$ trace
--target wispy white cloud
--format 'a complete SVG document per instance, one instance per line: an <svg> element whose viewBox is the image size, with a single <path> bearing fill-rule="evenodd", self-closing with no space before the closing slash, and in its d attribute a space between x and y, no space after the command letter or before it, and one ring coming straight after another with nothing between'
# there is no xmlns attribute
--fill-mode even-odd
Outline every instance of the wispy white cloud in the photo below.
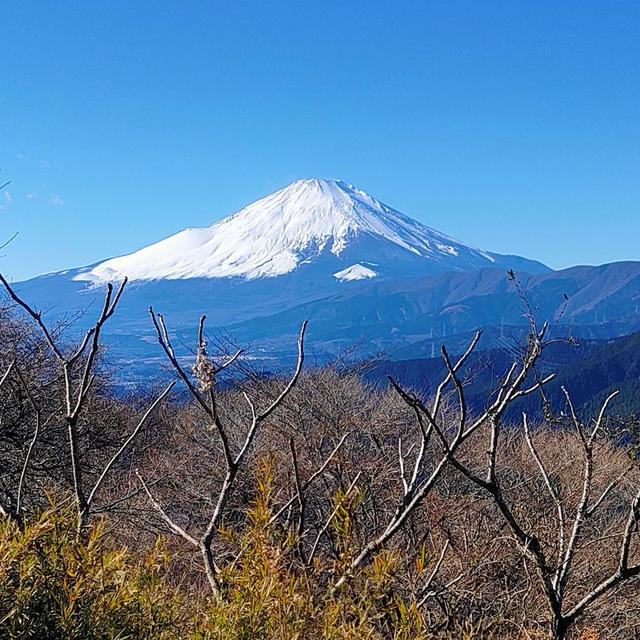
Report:
<svg viewBox="0 0 640 640"><path fill-rule="evenodd" d="M53 194L50 198L49 201L51 204L59 206L64 205L65 201L57 195Z"/></svg>
<svg viewBox="0 0 640 640"><path fill-rule="evenodd" d="M13 201L12 197L9 191L5 189L4 194L4 198L7 203L7 204L11 204Z"/></svg>
<svg viewBox="0 0 640 640"><path fill-rule="evenodd" d="M41 162L40 163L43 168L49 168L51 167L51 163L49 161L45 160L41 160Z"/></svg>
<svg viewBox="0 0 640 640"><path fill-rule="evenodd" d="M32 192L25 194L25 198L28 200L32 200L36 198L37 198L37 193Z"/></svg>

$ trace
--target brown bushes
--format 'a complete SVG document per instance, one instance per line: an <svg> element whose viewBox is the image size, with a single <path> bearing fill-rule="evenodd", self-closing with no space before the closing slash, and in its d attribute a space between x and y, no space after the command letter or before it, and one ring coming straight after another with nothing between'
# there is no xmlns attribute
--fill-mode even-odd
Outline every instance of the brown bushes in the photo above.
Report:
<svg viewBox="0 0 640 640"><path fill-rule="evenodd" d="M345 590L331 593L331 585L360 549L381 531L395 510L403 488L398 468L398 442L401 435L406 451L412 447L412 413L395 393L372 391L356 377L325 369L303 377L281 412L261 432L225 518L225 533L215 542L218 556L235 568L247 525L247 506L255 497L260 460L271 459L270 510L277 514L295 494L295 477L287 440L295 438L299 472L303 481L325 460L346 432L350 433L330 465L306 493L303 534L298 534L298 505L294 502L270 526L271 541L287 539L290 549L280 560L324 602L354 597L362 588L362 576L357 574ZM548 603L534 566L520 547L491 497L451 467L440 478L432 492L370 566L385 565L385 588L395 604L393 616L401 610L415 610L426 638L447 632L463 638L465 625L476 630L467 637L548 637L550 620ZM164 452L151 451L143 465L157 482L154 491L174 518L195 532L204 525L202 503L212 501L206 490L221 479L220 457L198 413L188 409L168 421L174 426ZM610 483L619 479L581 534L571 572L571 593L583 594L614 569L630 502L640 478L627 453L602 435L594 447L593 495L599 496ZM553 554L557 552L558 523L555 509L520 425L505 427L497 461L503 490L516 517ZM535 448L561 494L569 516L575 513L582 491L582 445L574 430L541 425L531 433ZM603 638L633 638L640 630L635 611L640 603L632 584L608 593L578 620L572 638L591 631ZM140 532L139 520L154 525L146 543L150 545L156 532L168 532L140 495L130 506L128 531ZM467 442L459 459L479 469L486 460L487 442L481 433ZM238 391L222 393L228 419L241 421L245 410ZM185 545L175 559L183 572L198 576ZM432 461L442 454L435 439L426 457ZM232 593L235 582L233 572L222 577ZM311 566L305 562L319 538ZM424 587L437 565L438 569L426 591Z"/></svg>
<svg viewBox="0 0 640 640"><path fill-rule="evenodd" d="M368 388L356 375L329 368L302 374L302 331L298 366L290 379L249 377L221 392L215 378L225 369L206 353L202 322L197 351L199 383L173 356L161 318L153 316L160 342L192 396L192 404L165 404L163 393L130 402L110 396L99 377L93 378L99 347L69 363L64 351L51 355L54 333L40 339L12 316L0 332L0 413L4 525L0 544L16 569L2 585L0 621L34 617L24 597L18 614L7 604L25 588L22 577L34 570L37 600L42 568L34 560L41 549L46 557L69 554L80 564L66 577L55 568L56 602L44 599L39 615L52 617L52 637L91 637L91 620L103 620L104 601L86 599L85 636L58 626L60 608L70 606L78 570L92 579L97 569L92 550L122 558L117 575L133 588L126 597L139 614L144 608L143 583L150 581L169 622L156 634L200 638L583 638L627 639L640 636L636 575L640 574L637 524L640 508L640 471L632 458L605 433L602 418L584 423L574 414L568 393L563 407L545 408L534 429L533 415L515 424L504 424L503 412L525 394L543 393L544 381L536 380L533 367L544 346L544 329L530 332L523 358L507 373L482 416L469 415L464 400L465 386L457 376L460 364L443 352L449 373L429 404L393 382L387 391ZM47 503L46 490L69 497L76 507L76 521L50 513L45 523L35 515ZM151 578L140 563L165 535L167 555ZM35 548L27 539L34 527L62 533L55 540L46 534ZM69 413L69 386L80 394L79 410ZM78 471L84 488L100 487L96 495L78 492ZM139 637L150 637L139 616ZM25 498L16 506L17 487Z"/></svg>

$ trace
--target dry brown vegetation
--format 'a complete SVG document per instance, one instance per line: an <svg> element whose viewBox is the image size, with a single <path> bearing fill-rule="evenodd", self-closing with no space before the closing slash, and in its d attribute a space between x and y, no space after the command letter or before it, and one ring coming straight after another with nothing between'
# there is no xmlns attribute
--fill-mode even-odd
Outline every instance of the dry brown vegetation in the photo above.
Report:
<svg viewBox="0 0 640 640"><path fill-rule="evenodd" d="M0 505L2 509L0 596L0 633L3 637L100 638L126 637L261 638L535 638L628 639L640 637L639 554L638 534L640 471L629 453L606 432L606 404L599 417L582 421L572 410L569 390L561 408L544 404L544 380L536 379L535 364L545 345L545 328L532 327L523 356L504 377L482 416L469 414L464 401L465 382L457 377L466 355L454 360L443 350L449 373L433 398L420 398L392 381L386 390L371 389L355 373L329 368L304 372L302 327L298 365L288 378L247 376L220 391L220 378L242 362L242 354L217 359L208 353L203 319L193 369L180 368L161 316L151 313L160 345L192 397L190 402L171 402L170 386L133 398L114 397L100 366L99 334L118 302L110 296L85 344L69 348L35 311L23 318L15 307L29 307L13 292L15 305L0 310ZM541 395L541 413L507 425L502 414L525 394Z"/></svg>

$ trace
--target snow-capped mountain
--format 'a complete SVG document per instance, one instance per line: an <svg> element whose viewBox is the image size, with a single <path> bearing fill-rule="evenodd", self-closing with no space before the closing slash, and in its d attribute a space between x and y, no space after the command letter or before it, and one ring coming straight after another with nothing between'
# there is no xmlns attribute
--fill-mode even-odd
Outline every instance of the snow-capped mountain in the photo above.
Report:
<svg viewBox="0 0 640 640"><path fill-rule="evenodd" d="M364 192L342 181L309 179L297 181L207 228L190 228L131 254L111 259L77 272L73 279L97 284L117 280L125 276L132 280L143 280L239 277L248 280L281 276L306 265L317 263L325 274L341 282L380 277L421 275L452 270L459 271L491 266L508 266L538 272L547 270L544 265L512 256L503 256L478 249L443 234L395 210Z"/></svg>
<svg viewBox="0 0 640 640"><path fill-rule="evenodd" d="M147 312L148 305L164 313L178 345L192 345L199 317L206 313L210 331L219 330L242 346L256 345L253 357L263 358L268 367L281 365L295 350L295 334L302 319L309 319L308 341L318 363L356 342L363 341L363 353L409 347L429 334L434 339L492 323L518 322L519 297L509 286L505 271L512 268L520 274L539 274L531 282L549 294L552 301L569 289L562 275L533 260L477 249L414 220L343 181L299 180L207 228L188 229L133 253L82 267L41 276L14 286L25 299L45 312L49 321L76 316L75 333L90 327L108 282L116 283L126 276L130 281L106 336L111 358L127 368L122 375L144 377L161 367L161 358ZM625 297L636 291L634 274L632 280ZM504 314L508 304L516 310L507 318Z"/></svg>
<svg viewBox="0 0 640 640"><path fill-rule="evenodd" d="M91 325L102 301L106 281L115 283L127 275L130 281L104 336L111 360L117 362L124 380L146 379L162 372L163 361L147 311L149 304L165 315L177 349L187 356L197 334L199 316L207 314L209 331L248 349L247 356L274 370L295 358L296 333L302 320L309 320L307 343L314 362L321 363L360 343L360 356L382 351L405 358L432 354L443 341L454 351L475 328L495 328L496 341L504 341L510 330L530 330L519 292L524 291L539 319L561 324L552 330L587 337L611 337L640 328L640 261L553 271L536 261L484 251L449 237L397 211L343 181L300 180L205 229L188 229L139 251L88 266L42 276L14 285L19 294L44 312L48 321L76 316L75 337ZM506 269L517 271L520 289L507 277Z"/></svg>

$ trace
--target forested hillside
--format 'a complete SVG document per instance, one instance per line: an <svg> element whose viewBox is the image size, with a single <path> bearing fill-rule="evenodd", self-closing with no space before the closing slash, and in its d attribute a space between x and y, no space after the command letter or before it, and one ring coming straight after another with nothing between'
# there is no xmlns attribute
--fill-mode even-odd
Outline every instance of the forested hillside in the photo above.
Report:
<svg viewBox="0 0 640 640"><path fill-rule="evenodd" d="M575 406L586 416L595 416L603 399L614 390L620 390L616 402L616 412L626 415L640 411L640 331L629 335L609 340L589 340L561 339L548 347L531 374L531 381L555 372L557 377L545 386L545 392L549 401L557 410L564 409L566 402L561 386L570 391ZM502 341L506 345L499 349L479 350L470 357L461 377L468 382L467 395L470 409L480 411L485 407L488 397L514 361L519 359L523 348L514 337ZM441 356L434 358L376 362L366 369L365 378L377 385L386 385L386 375L390 375L409 387L429 397L447 370ZM540 410L541 399L538 397L519 401L514 407L514 412ZM526 334L523 330L520 335L524 338Z"/></svg>

